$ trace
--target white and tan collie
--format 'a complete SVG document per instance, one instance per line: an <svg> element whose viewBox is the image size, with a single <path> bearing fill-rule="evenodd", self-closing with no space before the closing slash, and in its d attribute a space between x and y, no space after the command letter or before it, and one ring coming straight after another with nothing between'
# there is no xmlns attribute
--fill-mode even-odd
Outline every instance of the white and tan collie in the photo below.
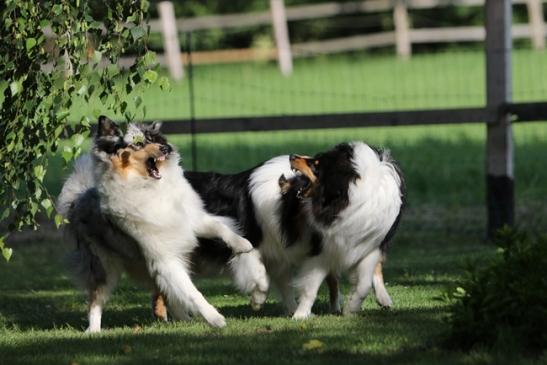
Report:
<svg viewBox="0 0 547 365"><path fill-rule="evenodd" d="M225 326L225 319L204 297L193 284L190 275L191 254L198 247L198 237L209 239L219 239L231 249L241 270L235 275L249 291L249 281L256 278L255 283L260 283L262 293L267 289L267 277L259 255L249 242L237 234L225 224L225 219L207 213L199 196L185 179L179 163L179 154L167 143L145 143L145 135L125 141L122 133L115 123L101 116L91 158L85 158L81 164L92 168L94 177L90 179L78 164L73 174L66 183L58 203L61 211L71 218L71 232L78 242L78 269L90 296L89 321L88 332L100 331L102 309L123 270L135 276L143 276L166 296L169 308L176 319L187 319L187 313L198 313L213 327ZM148 271L143 275L142 265Z"/></svg>

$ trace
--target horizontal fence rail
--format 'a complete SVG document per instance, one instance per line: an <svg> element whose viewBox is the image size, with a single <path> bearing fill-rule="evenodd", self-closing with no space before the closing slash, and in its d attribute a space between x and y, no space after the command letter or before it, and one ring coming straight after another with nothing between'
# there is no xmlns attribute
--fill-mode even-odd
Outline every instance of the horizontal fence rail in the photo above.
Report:
<svg viewBox="0 0 547 365"><path fill-rule="evenodd" d="M189 119L170 120L163 124L162 131L167 134L217 133L226 132L268 131L285 130L312 129L347 128L358 127L427 125L446 124L484 123L495 120L498 113L511 113L513 122L547 121L547 102L537 102L535 103L513 103L502 106L499 110L491 110L487 108L468 108L417 110L386 112L342 113L311 115L267 116L227 118L208 118L195 120L195 128L193 132L191 126L193 121Z"/></svg>

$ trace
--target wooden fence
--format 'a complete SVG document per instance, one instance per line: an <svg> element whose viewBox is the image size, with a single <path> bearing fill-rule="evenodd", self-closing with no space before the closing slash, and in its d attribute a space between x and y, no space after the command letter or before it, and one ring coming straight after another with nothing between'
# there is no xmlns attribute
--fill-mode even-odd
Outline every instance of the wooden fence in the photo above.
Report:
<svg viewBox="0 0 547 365"><path fill-rule="evenodd" d="M421 42L476 41L485 40L487 104L483 107L450 109L399 111L286 116L266 116L214 119L194 119L172 121L163 125L166 133L187 133L192 134L226 132L353 127L461 123L486 123L487 128L486 157L486 167L488 222L487 230L489 235L504 225L514 225L514 200L513 147L512 122L547 121L547 102L513 103L511 97L512 83L511 64L512 40L516 37L532 37L537 48L544 47L545 31L543 21L542 0L519 0L512 3L526 3L530 12L530 25L512 25L512 5L510 0L410 0L404 1L370 0L338 4L334 3L288 8L284 12L287 21L320 16L330 16L349 13L392 10L400 23L393 32L387 34L365 35L343 40L334 40L290 46L294 53L298 55L297 49L304 49L312 53L316 49L322 52L333 52L354 47L360 47L396 44L400 56L410 56L412 43ZM486 22L485 27L464 27L435 29L411 29L405 15L408 9L426 8L453 4L475 6L485 5ZM269 13L259 13L251 16L235 15L218 16L174 21L180 31L188 32L213 26L226 27L261 24L271 21ZM193 53L192 62L199 60L202 55ZM157 27L159 23L151 22L152 28ZM243 59L241 54L232 61Z"/></svg>
<svg viewBox="0 0 547 365"><path fill-rule="evenodd" d="M176 52L179 42L175 34L215 29L225 29L264 25L272 25L276 49L259 50L247 49L195 52L193 63L207 63L238 62L260 59L278 59L280 70L285 75L292 73L292 57L300 57L380 47L395 46L398 55L403 58L411 57L413 44L484 41L487 37L483 26L468 26L412 29L409 17L409 11L450 6L485 6L484 0L372 0L284 7L283 0L270 0L271 11L241 14L215 15L192 18L183 18L175 19L174 14L164 10L166 1L159 4L161 19L151 20L149 24L152 32L161 32L164 36L165 55L159 55L160 64L169 65L174 78L182 78L180 70L172 70L173 64L180 64L180 52ZM391 31L325 40L291 44L287 28L287 22L315 19L358 13L378 13L391 11L395 30ZM537 49L544 49L547 32L543 12L543 4L546 0L513 0L513 4L527 5L529 23L513 25L512 39L531 39L533 46Z"/></svg>

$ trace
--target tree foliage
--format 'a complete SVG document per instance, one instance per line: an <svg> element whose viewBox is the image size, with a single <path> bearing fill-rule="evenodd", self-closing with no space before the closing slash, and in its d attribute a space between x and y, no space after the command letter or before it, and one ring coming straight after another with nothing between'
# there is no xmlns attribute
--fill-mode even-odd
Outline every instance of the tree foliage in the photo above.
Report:
<svg viewBox="0 0 547 365"><path fill-rule="evenodd" d="M157 81L154 54L146 50L148 31L144 23L149 4L146 0L92 1L5 0L0 6L0 151L0 222L11 233L26 226L37 227L36 214L42 211L50 217L54 216L53 200L43 183L47 168L47 155L59 151L67 162L78 155L93 116L86 116L77 122L79 132L73 135L70 143L62 143L60 139L69 125L71 105L79 97L86 102L93 98L100 99L103 109L96 113L110 112L123 115L129 121L136 116L131 112L143 102L138 93L143 86ZM116 65L121 55L130 52L137 57L135 63L127 70L122 70ZM4 240L8 233L2 233L0 237L0 251L8 261L13 251L5 246ZM59 225L63 219L55 214L55 222Z"/></svg>

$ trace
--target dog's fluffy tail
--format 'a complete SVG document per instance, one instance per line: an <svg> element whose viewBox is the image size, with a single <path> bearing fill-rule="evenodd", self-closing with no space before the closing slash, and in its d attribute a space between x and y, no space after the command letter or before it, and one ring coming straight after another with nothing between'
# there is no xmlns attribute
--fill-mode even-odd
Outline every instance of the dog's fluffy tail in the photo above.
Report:
<svg viewBox="0 0 547 365"><path fill-rule="evenodd" d="M57 200L57 205L56 205L58 213L65 217L66 217L71 206L80 194L95 186L93 175L93 161L90 154L84 154L75 161L73 171L63 185L62 190Z"/></svg>

